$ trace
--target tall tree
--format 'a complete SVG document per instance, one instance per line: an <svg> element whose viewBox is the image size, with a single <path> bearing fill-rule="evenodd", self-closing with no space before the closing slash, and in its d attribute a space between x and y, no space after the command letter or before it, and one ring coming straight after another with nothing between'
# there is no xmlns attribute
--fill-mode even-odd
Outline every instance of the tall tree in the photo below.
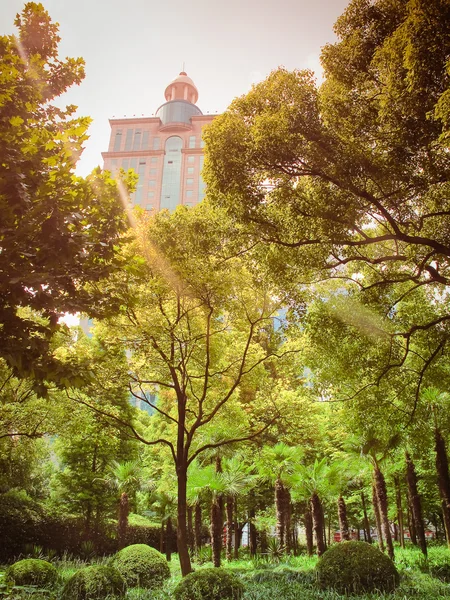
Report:
<svg viewBox="0 0 450 600"><path fill-rule="evenodd" d="M101 335L106 346L123 348L129 351L130 393L141 403L155 411L152 429L154 438L91 401L87 403L98 413L122 426L147 445L163 444L170 451L177 477L178 514L177 519L178 550L183 576L191 571L186 520L187 471L190 464L204 451L256 437L275 420L278 414L257 402L249 403L239 393L240 384L254 376L261 387L265 380L264 362L284 354L276 349L265 350L258 341L258 332L272 323L282 299L276 300L263 280L255 281L242 263L240 256L241 248L232 248L236 229L223 215L212 212L206 203L190 210L181 207L172 214L160 213L153 219L144 219L136 230L136 238L127 251L128 267L105 285L105 291L120 299L120 315L105 322ZM211 432L220 419L222 429L222 438L211 443Z"/></svg>

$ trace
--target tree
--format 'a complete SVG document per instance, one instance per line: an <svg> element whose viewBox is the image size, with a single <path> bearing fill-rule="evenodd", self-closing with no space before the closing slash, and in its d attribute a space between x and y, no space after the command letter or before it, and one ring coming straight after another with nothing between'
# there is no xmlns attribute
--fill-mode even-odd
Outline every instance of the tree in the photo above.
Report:
<svg viewBox="0 0 450 600"><path fill-rule="evenodd" d="M73 116L76 106L58 108L52 103L72 85L80 83L84 76L84 63L81 58L62 61L58 58L58 24L52 22L41 3L28 2L15 20L18 36L0 36L0 56L2 79L2 91L0 97L0 324L0 354L17 374L58 381L67 374L60 363L54 359L49 346L52 335L58 328L58 318L66 312L88 311L93 315L105 310L101 297L93 287L88 293L85 284L98 282L109 273L117 262L116 249L125 226L117 184L106 174L96 171L86 179L74 176L74 167L87 138L88 118Z"/></svg>
<svg viewBox="0 0 450 600"><path fill-rule="evenodd" d="M235 99L227 111L216 119L205 132L206 148L205 176L211 201L226 208L238 222L246 224L252 242L270 244L269 264L281 285L299 291L293 282L309 283L331 278L346 279L365 298L391 290L393 295L392 312L414 289L425 288L430 298L441 298L434 316L415 314L415 321L386 332L394 351L388 370L410 353L412 340L425 331L433 339L422 370L429 368L449 342L450 313L445 288L450 281L449 193L450 161L447 149L450 107L448 58L450 54L450 8L445 0L353 0L334 26L339 42L324 47L322 58L326 80L318 90L310 72L279 69L241 98ZM422 377L420 371L415 382L420 387Z"/></svg>
<svg viewBox="0 0 450 600"><path fill-rule="evenodd" d="M118 521L118 528L117 528L119 548L123 548L126 544L126 537L128 525L128 517L130 510L130 504L129 500L130 494L135 504L135 499L136 493L140 486L141 468L137 461L128 461L120 462L116 460L111 463L107 470L108 472L105 481L108 486L120 493Z"/></svg>
<svg viewBox="0 0 450 600"><path fill-rule="evenodd" d="M178 548L182 572L185 576L191 570L186 522L187 514L187 474L189 465L205 451L257 437L275 420L278 412L255 402L248 402L239 395L239 385L253 376L263 385L265 378L264 362L284 354L276 349L265 350L258 341L258 333L273 321L282 299L274 301L272 293L263 280L254 281L240 259L241 249L233 249L235 227L219 213L213 213L206 203L191 210L181 207L172 214L160 213L153 219L144 219L136 230L136 238L126 252L128 267L105 283L104 291L120 299L120 315L106 321L100 331L105 347L126 349L129 354L130 391L134 398L154 411L151 427L145 432L92 402L85 402L98 413L111 420L148 445L160 444L169 450L176 473L178 506L177 523ZM220 422L221 438L210 442L212 431L217 430Z"/></svg>

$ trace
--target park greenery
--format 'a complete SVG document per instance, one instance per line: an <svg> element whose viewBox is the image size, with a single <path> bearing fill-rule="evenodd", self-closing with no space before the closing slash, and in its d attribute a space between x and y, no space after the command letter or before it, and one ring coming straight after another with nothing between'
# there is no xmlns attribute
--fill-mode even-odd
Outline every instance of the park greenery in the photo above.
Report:
<svg viewBox="0 0 450 600"><path fill-rule="evenodd" d="M83 59L58 59L58 28L41 4L28 2L16 20L17 36L0 36L0 501L0 596L80 600L92 598L254 600L272 597L337 599L353 592L363 598L442 598L450 596L450 477L448 459L450 436L450 309L448 291L450 276L449 126L450 122L450 12L448 0L353 0L334 26L338 41L323 48L324 83L318 87L311 72L278 69L217 117L205 132L207 198L197 206L152 215L131 207L126 200L137 182L133 170L114 178L98 169L85 179L73 174L90 122L52 104L67 88L83 79ZM67 311L95 319L89 335L60 321Z"/></svg>

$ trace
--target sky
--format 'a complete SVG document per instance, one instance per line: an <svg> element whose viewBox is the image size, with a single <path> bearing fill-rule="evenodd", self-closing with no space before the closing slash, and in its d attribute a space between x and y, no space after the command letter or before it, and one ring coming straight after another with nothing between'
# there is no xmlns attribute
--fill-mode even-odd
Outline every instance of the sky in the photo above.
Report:
<svg viewBox="0 0 450 600"><path fill-rule="evenodd" d="M86 62L86 77L81 85L71 88L62 99L64 104L78 105L78 115L89 115L94 120L89 131L90 137L77 167L77 174L85 175L102 162L101 152L107 150L110 132L108 119L112 117L151 116L164 101L164 89L184 68L199 90L198 106L205 113L222 113L234 98L247 92L252 84L262 80L279 65L289 69L311 68L320 76L319 52L325 44L334 42L333 24L348 4L347 0L188 0L41 0L52 19L60 24L60 58L82 56ZM24 6L23 0L0 0L0 34L15 34L14 17Z"/></svg>

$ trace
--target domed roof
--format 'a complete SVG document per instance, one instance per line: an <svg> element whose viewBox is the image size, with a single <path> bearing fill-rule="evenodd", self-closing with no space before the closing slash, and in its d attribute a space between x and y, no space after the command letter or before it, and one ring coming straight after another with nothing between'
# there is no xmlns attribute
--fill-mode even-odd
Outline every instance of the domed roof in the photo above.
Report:
<svg viewBox="0 0 450 600"><path fill-rule="evenodd" d="M165 96L166 100L183 99L187 100L195 104L198 98L198 91L192 79L188 76L186 72L182 71L165 89Z"/></svg>

